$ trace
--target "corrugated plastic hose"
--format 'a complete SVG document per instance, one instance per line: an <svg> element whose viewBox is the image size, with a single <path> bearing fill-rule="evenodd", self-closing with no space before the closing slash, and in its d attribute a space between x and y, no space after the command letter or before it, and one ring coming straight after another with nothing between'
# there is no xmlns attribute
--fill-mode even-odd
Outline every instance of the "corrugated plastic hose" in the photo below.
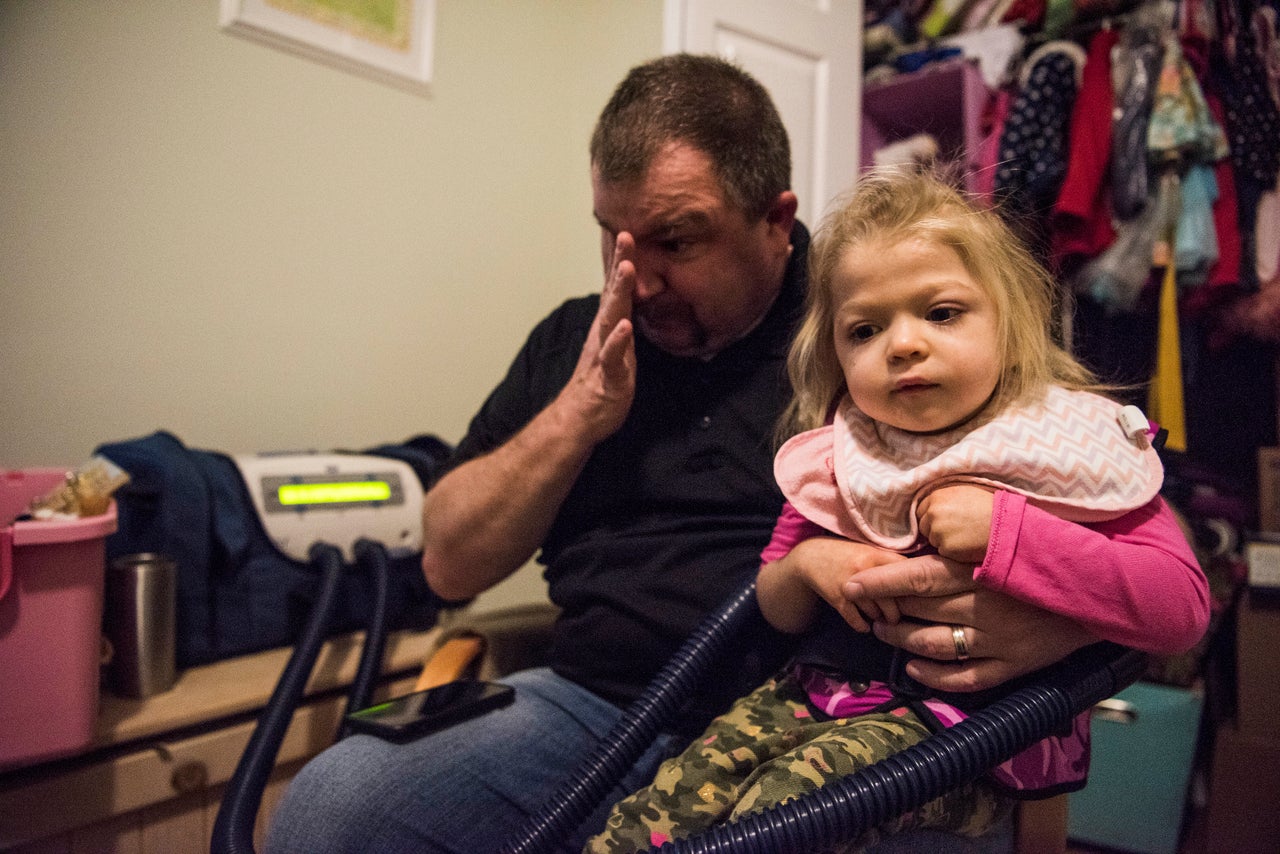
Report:
<svg viewBox="0 0 1280 854"><path fill-rule="evenodd" d="M253 829L268 778L294 712L301 699L316 659L324 642L328 623L337 601L337 592L344 567L340 552L331 545L317 543L309 550L310 563L322 571L320 589L307 624L276 686L229 783L215 822L210 844L211 854L254 854Z"/></svg>
<svg viewBox="0 0 1280 854"><path fill-rule="evenodd" d="M569 775L538 813L530 817L515 840L508 842L502 850L510 854L552 851L575 830L608 792L653 742L664 726L673 721L684 703L745 622L759 616L753 578L706 619L647 687L642 696L630 706L618 724L598 743L594 753Z"/></svg>
<svg viewBox="0 0 1280 854"><path fill-rule="evenodd" d="M1135 681L1145 669L1146 656L1107 642L1087 647L1047 672L1042 683L1019 689L963 721L887 759L787 803L655 849L664 852L718 852L774 854L817 850L857 838L868 830L977 777L1068 724L1076 716ZM507 854L531 854L554 851L588 816L676 713L745 620L758 616L753 579L699 628L597 747L502 850Z"/></svg>
<svg viewBox="0 0 1280 854"><path fill-rule="evenodd" d="M819 850L855 840L867 831L978 777L1051 733L1067 726L1075 716L1134 682L1145 669L1146 656L1111 644L1096 644L1069 661L1042 684L1023 687L964 720L899 753L787 803L711 829L693 837L663 844L661 852L757 854L781 854Z"/></svg>
<svg viewBox="0 0 1280 854"><path fill-rule="evenodd" d="M354 554L357 565L367 570L370 575L373 597L371 617L365 632L365 640L356 676L349 691L346 708L348 712L367 707L370 703L375 685L381 671L388 627L389 558L386 549L382 544L366 539L359 539L354 546ZM349 734L349 728L344 724L340 730L339 739Z"/></svg>
<svg viewBox="0 0 1280 854"><path fill-rule="evenodd" d="M254 854L253 831L265 788L284 738L326 638L336 604L340 580L345 568L340 551L332 545L316 542L309 551L310 564L321 572L319 590L307 623L228 784L209 842L211 854ZM386 634L388 578L388 556L382 544L362 539L354 545L356 563L370 571L373 591L372 616L357 673L348 695L347 710L367 706L380 669Z"/></svg>

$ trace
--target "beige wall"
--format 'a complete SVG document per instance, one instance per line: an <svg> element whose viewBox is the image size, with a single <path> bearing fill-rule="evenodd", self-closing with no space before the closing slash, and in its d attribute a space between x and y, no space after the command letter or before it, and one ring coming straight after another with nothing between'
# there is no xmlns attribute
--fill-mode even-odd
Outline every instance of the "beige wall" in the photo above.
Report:
<svg viewBox="0 0 1280 854"><path fill-rule="evenodd" d="M439 0L433 92L426 98L220 31L217 0L0 0L0 467L77 464L100 443L168 429L192 446L234 452L365 447L430 431L455 441L535 321L561 300L599 287L599 256L590 207L586 143L595 116L628 66L661 52L662 0Z"/></svg>

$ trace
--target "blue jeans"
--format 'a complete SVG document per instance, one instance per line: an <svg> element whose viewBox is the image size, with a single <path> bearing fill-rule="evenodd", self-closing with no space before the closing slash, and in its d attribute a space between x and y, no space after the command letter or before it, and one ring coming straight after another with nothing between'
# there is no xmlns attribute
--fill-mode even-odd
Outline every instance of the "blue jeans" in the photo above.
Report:
<svg viewBox="0 0 1280 854"><path fill-rule="evenodd" d="M371 736L352 735L329 748L306 765L290 785L272 820L265 849L270 854L337 854L341 852L457 852L461 854L496 852L503 842L514 837L526 819L592 751L598 738L608 732L621 717L621 709L545 668L519 672L500 680L516 688L513 704L405 744L393 744ZM610 804L649 782L671 745L669 736L660 737L584 826L601 827ZM565 842L564 851L581 851L587 832Z"/></svg>
<svg viewBox="0 0 1280 854"><path fill-rule="evenodd" d="M268 835L265 854L344 854L348 852L454 852L464 854L495 852L521 829L525 820L592 751L597 739L610 730L623 714L616 706L544 668L519 672L501 680L516 689L515 701L508 706L405 744L393 744L371 736L353 734L317 756L294 778L276 811ZM1006 822L991 839L968 840L930 831L910 832L886 841L867 854L915 854L919 852L1003 853L1012 849L1011 824ZM562 850L579 852L589 835L602 826L611 804L649 783L665 756L686 746L681 738L660 736Z"/></svg>

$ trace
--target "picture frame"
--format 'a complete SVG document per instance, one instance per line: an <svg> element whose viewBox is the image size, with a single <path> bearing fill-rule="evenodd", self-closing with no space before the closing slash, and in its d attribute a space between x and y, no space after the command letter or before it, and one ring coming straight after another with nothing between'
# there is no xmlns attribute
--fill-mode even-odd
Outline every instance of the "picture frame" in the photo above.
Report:
<svg viewBox="0 0 1280 854"><path fill-rule="evenodd" d="M220 27L226 31L421 94L429 94L432 75L436 0L249 0L220 0Z"/></svg>

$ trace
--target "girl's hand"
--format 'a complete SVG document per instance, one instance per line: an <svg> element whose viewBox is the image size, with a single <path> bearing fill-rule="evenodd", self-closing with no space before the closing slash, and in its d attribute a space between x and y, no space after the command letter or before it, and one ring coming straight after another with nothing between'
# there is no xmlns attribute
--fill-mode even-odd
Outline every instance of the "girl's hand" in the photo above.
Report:
<svg viewBox="0 0 1280 854"><path fill-rule="evenodd" d="M835 609L854 630L868 632L872 619L897 619L898 611L893 599L875 600L867 598L856 601L844 595L843 584L857 573L867 568L900 561L902 556L872 546L832 537L815 537L802 541L784 557L762 567L758 576L757 597L766 619L780 631L795 633L808 629L822 603ZM860 607L870 612L864 614Z"/></svg>
<svg viewBox="0 0 1280 854"><path fill-rule="evenodd" d="M980 564L985 558L990 536L994 502L994 490L974 484L958 483L938 488L927 494L917 505L917 516L921 534L943 557L965 563Z"/></svg>

